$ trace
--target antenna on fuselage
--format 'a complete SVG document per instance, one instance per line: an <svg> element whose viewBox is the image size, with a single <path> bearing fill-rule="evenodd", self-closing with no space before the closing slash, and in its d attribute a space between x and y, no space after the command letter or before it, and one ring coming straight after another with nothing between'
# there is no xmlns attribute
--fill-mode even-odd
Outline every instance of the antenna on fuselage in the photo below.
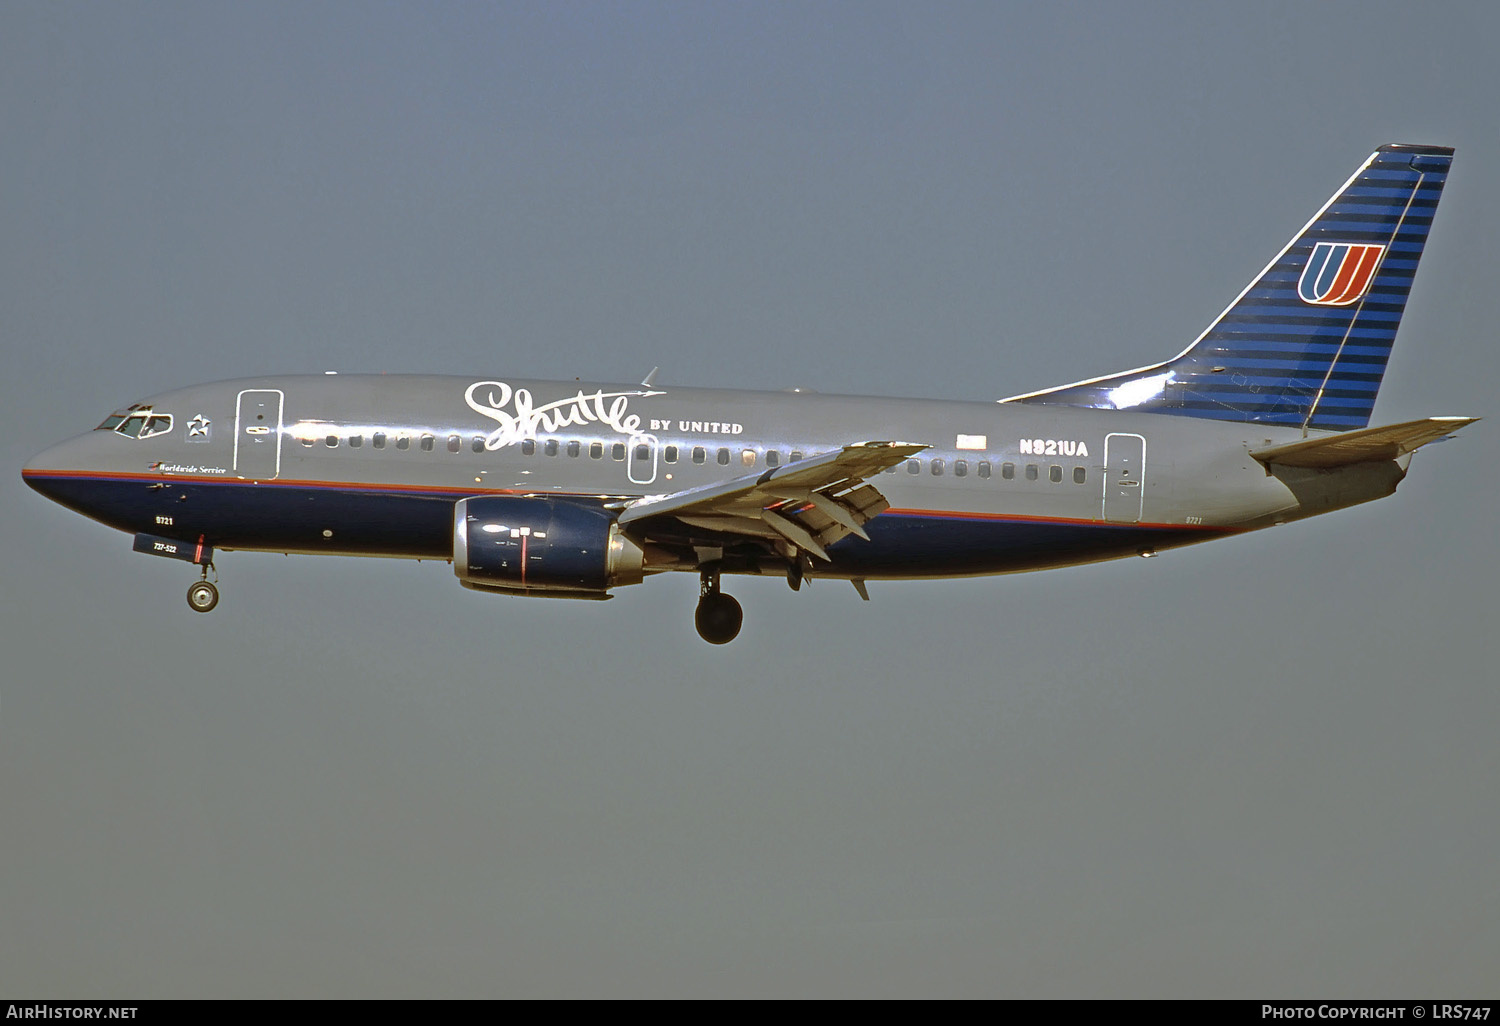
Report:
<svg viewBox="0 0 1500 1026"><path fill-rule="evenodd" d="M653 387L655 378L660 368L658 367L652 367L650 372L645 376L641 383L643 387L649 388Z"/></svg>

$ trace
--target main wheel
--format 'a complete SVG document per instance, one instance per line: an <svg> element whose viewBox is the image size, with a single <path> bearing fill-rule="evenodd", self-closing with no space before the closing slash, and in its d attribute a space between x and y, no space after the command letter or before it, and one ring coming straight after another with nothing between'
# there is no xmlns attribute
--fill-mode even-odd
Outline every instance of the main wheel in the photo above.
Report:
<svg viewBox="0 0 1500 1026"><path fill-rule="evenodd" d="M743 620L742 606L731 596L718 591L702 596L695 612L695 626L701 637L710 644L721 645L731 641L739 634Z"/></svg>
<svg viewBox="0 0 1500 1026"><path fill-rule="evenodd" d="M219 600L219 592L215 585L205 580L196 581L187 591L187 600L190 608L197 612L204 613L208 612L215 608Z"/></svg>

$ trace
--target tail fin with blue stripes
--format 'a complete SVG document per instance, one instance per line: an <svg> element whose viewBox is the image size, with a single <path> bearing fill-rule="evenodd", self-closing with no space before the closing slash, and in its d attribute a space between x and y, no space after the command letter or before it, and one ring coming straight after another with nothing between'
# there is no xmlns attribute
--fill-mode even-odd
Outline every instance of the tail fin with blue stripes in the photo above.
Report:
<svg viewBox="0 0 1500 1026"><path fill-rule="evenodd" d="M1170 362L1014 397L1004 401L1146 411L1173 415L1340 430L1366 427L1452 159L1452 148L1393 144L1379 148L1260 274L1187 350Z"/></svg>

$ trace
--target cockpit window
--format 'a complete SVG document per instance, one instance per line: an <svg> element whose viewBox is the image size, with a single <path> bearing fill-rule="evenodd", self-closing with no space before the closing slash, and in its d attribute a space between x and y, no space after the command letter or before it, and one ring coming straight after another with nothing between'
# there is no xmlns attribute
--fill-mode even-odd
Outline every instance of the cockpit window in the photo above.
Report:
<svg viewBox="0 0 1500 1026"><path fill-rule="evenodd" d="M138 439L148 438L171 432L173 417L167 414L157 414L149 407L135 405L123 410L117 411L105 419L95 430L111 430L126 437Z"/></svg>
<svg viewBox="0 0 1500 1026"><path fill-rule="evenodd" d="M116 410L99 425L95 430L117 430L123 422L133 414L143 410L149 412L148 408L141 404L133 404L124 408Z"/></svg>

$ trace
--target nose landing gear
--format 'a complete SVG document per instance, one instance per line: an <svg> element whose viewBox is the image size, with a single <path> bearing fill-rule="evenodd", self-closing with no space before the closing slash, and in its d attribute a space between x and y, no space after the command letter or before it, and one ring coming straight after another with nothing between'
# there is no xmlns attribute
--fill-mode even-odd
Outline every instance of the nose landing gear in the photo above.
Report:
<svg viewBox="0 0 1500 1026"><path fill-rule="evenodd" d="M740 604L731 596L720 591L720 572L715 568L702 570L700 577L701 586L700 599L695 612L695 626L701 637L710 644L721 645L732 641L740 632L743 620L743 613Z"/></svg>
<svg viewBox="0 0 1500 1026"><path fill-rule="evenodd" d="M215 584L209 581L207 577L212 564L205 564L202 568L202 579L192 584L187 592L187 603L194 612L207 613L215 608L219 600L219 592Z"/></svg>

